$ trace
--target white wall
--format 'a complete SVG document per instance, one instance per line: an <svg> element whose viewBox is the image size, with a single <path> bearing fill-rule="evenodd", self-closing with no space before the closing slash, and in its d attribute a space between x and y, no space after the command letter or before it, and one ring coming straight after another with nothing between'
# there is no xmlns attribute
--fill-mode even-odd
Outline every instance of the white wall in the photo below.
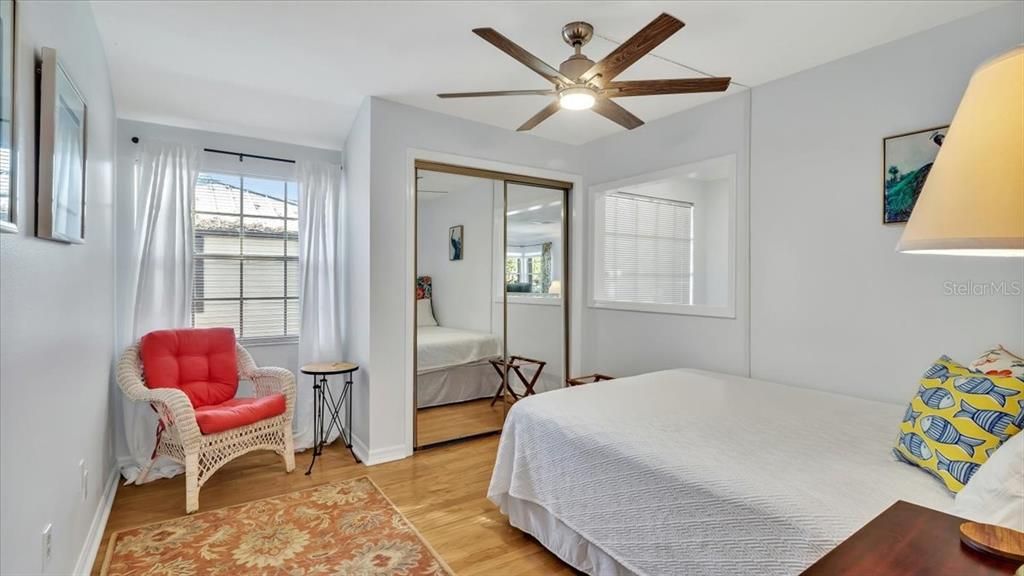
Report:
<svg viewBox="0 0 1024 576"><path fill-rule="evenodd" d="M749 197L747 189L748 93L740 93L650 123L632 131L623 131L584 145L587 181L596 185L611 182L730 154L736 155L737 208L736 283L735 319L588 308L584 311L582 335L585 372L595 371L621 376L677 367L692 367L745 375L748 368L748 333L749 311L747 300L748 239L747 232ZM590 222L579 218L573 225L584 227L584 238L591 238ZM590 264L591 255L588 248L585 258L588 283L593 273Z"/></svg>
<svg viewBox="0 0 1024 576"><path fill-rule="evenodd" d="M491 332L492 271L494 267L492 244L494 237L494 181L478 178L462 177L467 183L464 188L454 189L439 197L419 200L417 218L417 275L428 275L432 277L433 287L432 307L438 323L445 327L486 332ZM449 261L449 227L462 224L464 241L463 260Z"/></svg>
<svg viewBox="0 0 1024 576"><path fill-rule="evenodd" d="M366 98L362 104L346 141L344 167L346 185L344 203L344 280L343 308L346 320L343 324L345 356L350 361L358 364L361 368L354 375L352 429L354 449L367 462L370 442L370 403L373 390L368 385L371 373L370 358L370 243L371 111L374 101Z"/></svg>
<svg viewBox="0 0 1024 576"><path fill-rule="evenodd" d="M348 192L351 198L370 198L368 238L353 238L361 250L366 243L370 252L352 255L358 259L367 259L356 266L368 266L370 276L359 278L373 292L367 298L369 305L368 333L351 336L370 338L364 377L368 377L369 403L365 408L356 403L356 409L366 409L369 424L364 430L355 425L356 439L368 447L367 457L373 462L402 457L409 454L412 444L410 378L412 374L411 303L406 301L412 279L408 266L412 259L408 248L412 243L409 215L410 206L409 155L412 149L427 150L568 173L581 173L580 151L575 147L466 120L414 108L371 97L359 114L369 113L370 137L355 129L345 146L348 156L362 157L369 148L370 177L348 171Z"/></svg>
<svg viewBox="0 0 1024 576"><path fill-rule="evenodd" d="M998 8L756 88L754 92L751 183L752 305L752 370L755 377L903 403L912 393L922 370L941 353L967 363L988 347L1001 343L1019 353L1024 347L1024 298L1020 296L947 297L944 282L1024 281L1023 260L897 254L893 251L904 226L881 224L881 141L886 136L949 123L975 66L1024 40L1024 12L1019 4Z"/></svg>
<svg viewBox="0 0 1024 576"><path fill-rule="evenodd" d="M109 418L114 335L113 199L114 195L115 109L106 59L88 2L18 2L15 107L19 233L0 235L0 469L3 475L0 485L0 574L43 574L41 530L52 522L52 558L44 573L70 574L87 546L86 538L106 485L114 479ZM88 101L86 244L73 246L35 238L35 60L41 46L56 48L64 66ZM86 496L80 492L79 460L84 460L90 474Z"/></svg>

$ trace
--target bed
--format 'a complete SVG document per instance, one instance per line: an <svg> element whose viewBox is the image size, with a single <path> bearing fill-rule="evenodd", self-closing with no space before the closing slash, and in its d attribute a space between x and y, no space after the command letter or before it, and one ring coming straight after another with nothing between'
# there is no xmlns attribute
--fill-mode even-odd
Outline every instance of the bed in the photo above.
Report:
<svg viewBox="0 0 1024 576"><path fill-rule="evenodd" d="M714 373L690 370L671 370L553 391L521 400L510 409L502 434L488 495L516 527L530 534L567 563L588 574L797 574L899 498L938 510L951 509L954 500L937 479L894 459L890 452L905 407Z"/></svg>
<svg viewBox="0 0 1024 576"><path fill-rule="evenodd" d="M417 330L417 408L437 406L493 396L499 383L498 376L489 363L489 359L501 357L502 347L500 338L494 334L435 326L419 326Z"/></svg>

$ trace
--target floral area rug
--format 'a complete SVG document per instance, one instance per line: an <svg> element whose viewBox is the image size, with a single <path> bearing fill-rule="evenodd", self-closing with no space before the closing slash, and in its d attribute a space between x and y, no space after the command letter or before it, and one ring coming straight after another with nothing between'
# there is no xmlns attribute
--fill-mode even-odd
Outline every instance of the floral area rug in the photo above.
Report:
<svg viewBox="0 0 1024 576"><path fill-rule="evenodd" d="M336 575L353 576L439 576L452 574L447 565L369 478L361 477L279 496L118 532L112 535L101 573L105 576L196 576L276 574L292 576Z"/></svg>

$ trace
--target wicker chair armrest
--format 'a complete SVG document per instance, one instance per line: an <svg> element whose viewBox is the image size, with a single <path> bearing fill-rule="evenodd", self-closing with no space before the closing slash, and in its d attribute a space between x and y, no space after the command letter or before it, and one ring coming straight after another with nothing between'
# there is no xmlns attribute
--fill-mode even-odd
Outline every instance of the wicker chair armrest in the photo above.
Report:
<svg viewBox="0 0 1024 576"><path fill-rule="evenodd" d="M197 449L201 440L201 433L198 427L194 409L187 395L181 390L169 388L150 389L146 387L137 345L126 348L119 361L117 369L117 380L120 387L127 397L133 401L148 402L155 405L161 418L168 427L174 427L184 447Z"/></svg>
<svg viewBox="0 0 1024 576"><path fill-rule="evenodd" d="M291 420L293 413L295 401L295 377L288 369L275 367L261 367L248 370L240 376L252 382L255 395L261 397L277 393L283 394L286 398L286 417Z"/></svg>

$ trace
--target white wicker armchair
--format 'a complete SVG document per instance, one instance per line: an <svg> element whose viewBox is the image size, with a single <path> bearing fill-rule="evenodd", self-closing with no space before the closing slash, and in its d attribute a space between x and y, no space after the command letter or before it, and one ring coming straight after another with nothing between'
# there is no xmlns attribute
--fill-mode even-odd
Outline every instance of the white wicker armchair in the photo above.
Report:
<svg viewBox="0 0 1024 576"><path fill-rule="evenodd" d="M251 380L256 397L279 393L286 397L286 409L283 414L247 425L208 435L202 434L197 423L195 411L187 395L179 389L167 388L151 389L146 387L138 344L128 347L122 355L118 364L117 378L120 388L132 400L151 403L161 419L154 457L139 476L137 483L143 482L156 456L165 456L183 465L186 473L186 513L198 510L199 490L212 474L229 461L255 450L272 450L283 457L287 473L295 468L292 423L295 401L295 378L291 372L282 368L258 368L244 347L236 343L239 380Z"/></svg>

